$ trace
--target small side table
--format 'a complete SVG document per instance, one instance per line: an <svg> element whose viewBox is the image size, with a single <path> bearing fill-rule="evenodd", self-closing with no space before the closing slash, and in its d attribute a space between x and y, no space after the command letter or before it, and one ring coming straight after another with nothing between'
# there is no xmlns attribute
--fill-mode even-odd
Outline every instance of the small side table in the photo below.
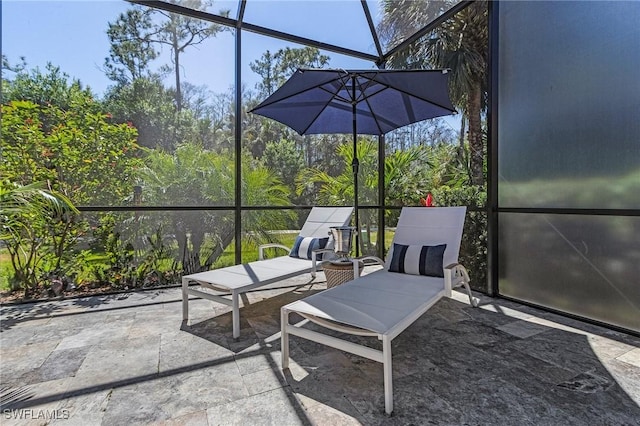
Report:
<svg viewBox="0 0 640 426"><path fill-rule="evenodd" d="M333 262L329 261L322 264L322 266L327 280L327 288L331 288L337 286L354 279L353 262ZM360 261L358 263L358 270L360 274L364 266L364 262Z"/></svg>

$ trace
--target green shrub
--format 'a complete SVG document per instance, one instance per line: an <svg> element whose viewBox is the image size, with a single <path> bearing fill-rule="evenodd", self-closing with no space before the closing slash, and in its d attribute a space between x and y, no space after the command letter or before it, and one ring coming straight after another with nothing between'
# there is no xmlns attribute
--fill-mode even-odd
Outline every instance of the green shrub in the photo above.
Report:
<svg viewBox="0 0 640 426"><path fill-rule="evenodd" d="M469 186L454 188L443 186L432 191L435 206L468 206L461 246L459 261L467 268L471 281L471 285L473 289L484 292L488 291L487 284L487 215L485 211L473 211L474 208L484 209L486 202L486 193L482 186Z"/></svg>

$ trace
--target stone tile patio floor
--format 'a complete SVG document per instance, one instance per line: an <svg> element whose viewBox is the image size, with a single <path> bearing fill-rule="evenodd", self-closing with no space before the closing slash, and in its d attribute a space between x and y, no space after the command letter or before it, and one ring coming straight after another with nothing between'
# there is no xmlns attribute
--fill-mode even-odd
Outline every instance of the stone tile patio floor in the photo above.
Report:
<svg viewBox="0 0 640 426"><path fill-rule="evenodd" d="M481 297L481 309L472 309L462 292L440 302L393 341L395 411L392 417L384 415L382 365L292 336L291 341L291 368L283 373L280 369L279 306L327 288L322 273L313 283L304 275L248 294L241 312L241 338L233 340L230 308L203 300L192 300L189 326L181 321L180 288L175 288L1 307L0 355L2 424L121 425L145 424L186 425L464 425L640 425L640 338L548 313L500 299Z"/></svg>

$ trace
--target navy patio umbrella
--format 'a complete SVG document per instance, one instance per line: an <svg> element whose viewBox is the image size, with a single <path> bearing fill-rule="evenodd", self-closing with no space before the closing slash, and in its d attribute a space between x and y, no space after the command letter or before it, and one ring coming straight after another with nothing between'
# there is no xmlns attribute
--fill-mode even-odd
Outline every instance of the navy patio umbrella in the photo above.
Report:
<svg viewBox="0 0 640 426"><path fill-rule="evenodd" d="M298 69L283 85L250 112L270 118L289 126L301 135L318 134L353 134L353 157L355 224L359 233L358 204L358 161L356 149L356 134L380 135L415 122L456 113L449 97L447 70L353 70L331 69Z"/></svg>

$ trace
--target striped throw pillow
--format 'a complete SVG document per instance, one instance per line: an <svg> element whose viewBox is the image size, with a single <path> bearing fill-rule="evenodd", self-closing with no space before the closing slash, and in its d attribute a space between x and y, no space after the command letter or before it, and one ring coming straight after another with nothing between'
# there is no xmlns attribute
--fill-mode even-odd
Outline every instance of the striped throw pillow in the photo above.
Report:
<svg viewBox="0 0 640 426"><path fill-rule="evenodd" d="M416 275L421 275L437 277L444 277L443 266L443 256L446 248L446 244L431 246L405 245L394 243L391 261L389 268L389 272L395 272Z"/></svg>
<svg viewBox="0 0 640 426"><path fill-rule="evenodd" d="M312 250L324 249L328 243L329 237L321 238L308 237L304 237L298 236L296 239L292 249L291 250L289 256L296 258L307 259L312 259ZM322 255L320 252L317 256L317 260L322 260Z"/></svg>

